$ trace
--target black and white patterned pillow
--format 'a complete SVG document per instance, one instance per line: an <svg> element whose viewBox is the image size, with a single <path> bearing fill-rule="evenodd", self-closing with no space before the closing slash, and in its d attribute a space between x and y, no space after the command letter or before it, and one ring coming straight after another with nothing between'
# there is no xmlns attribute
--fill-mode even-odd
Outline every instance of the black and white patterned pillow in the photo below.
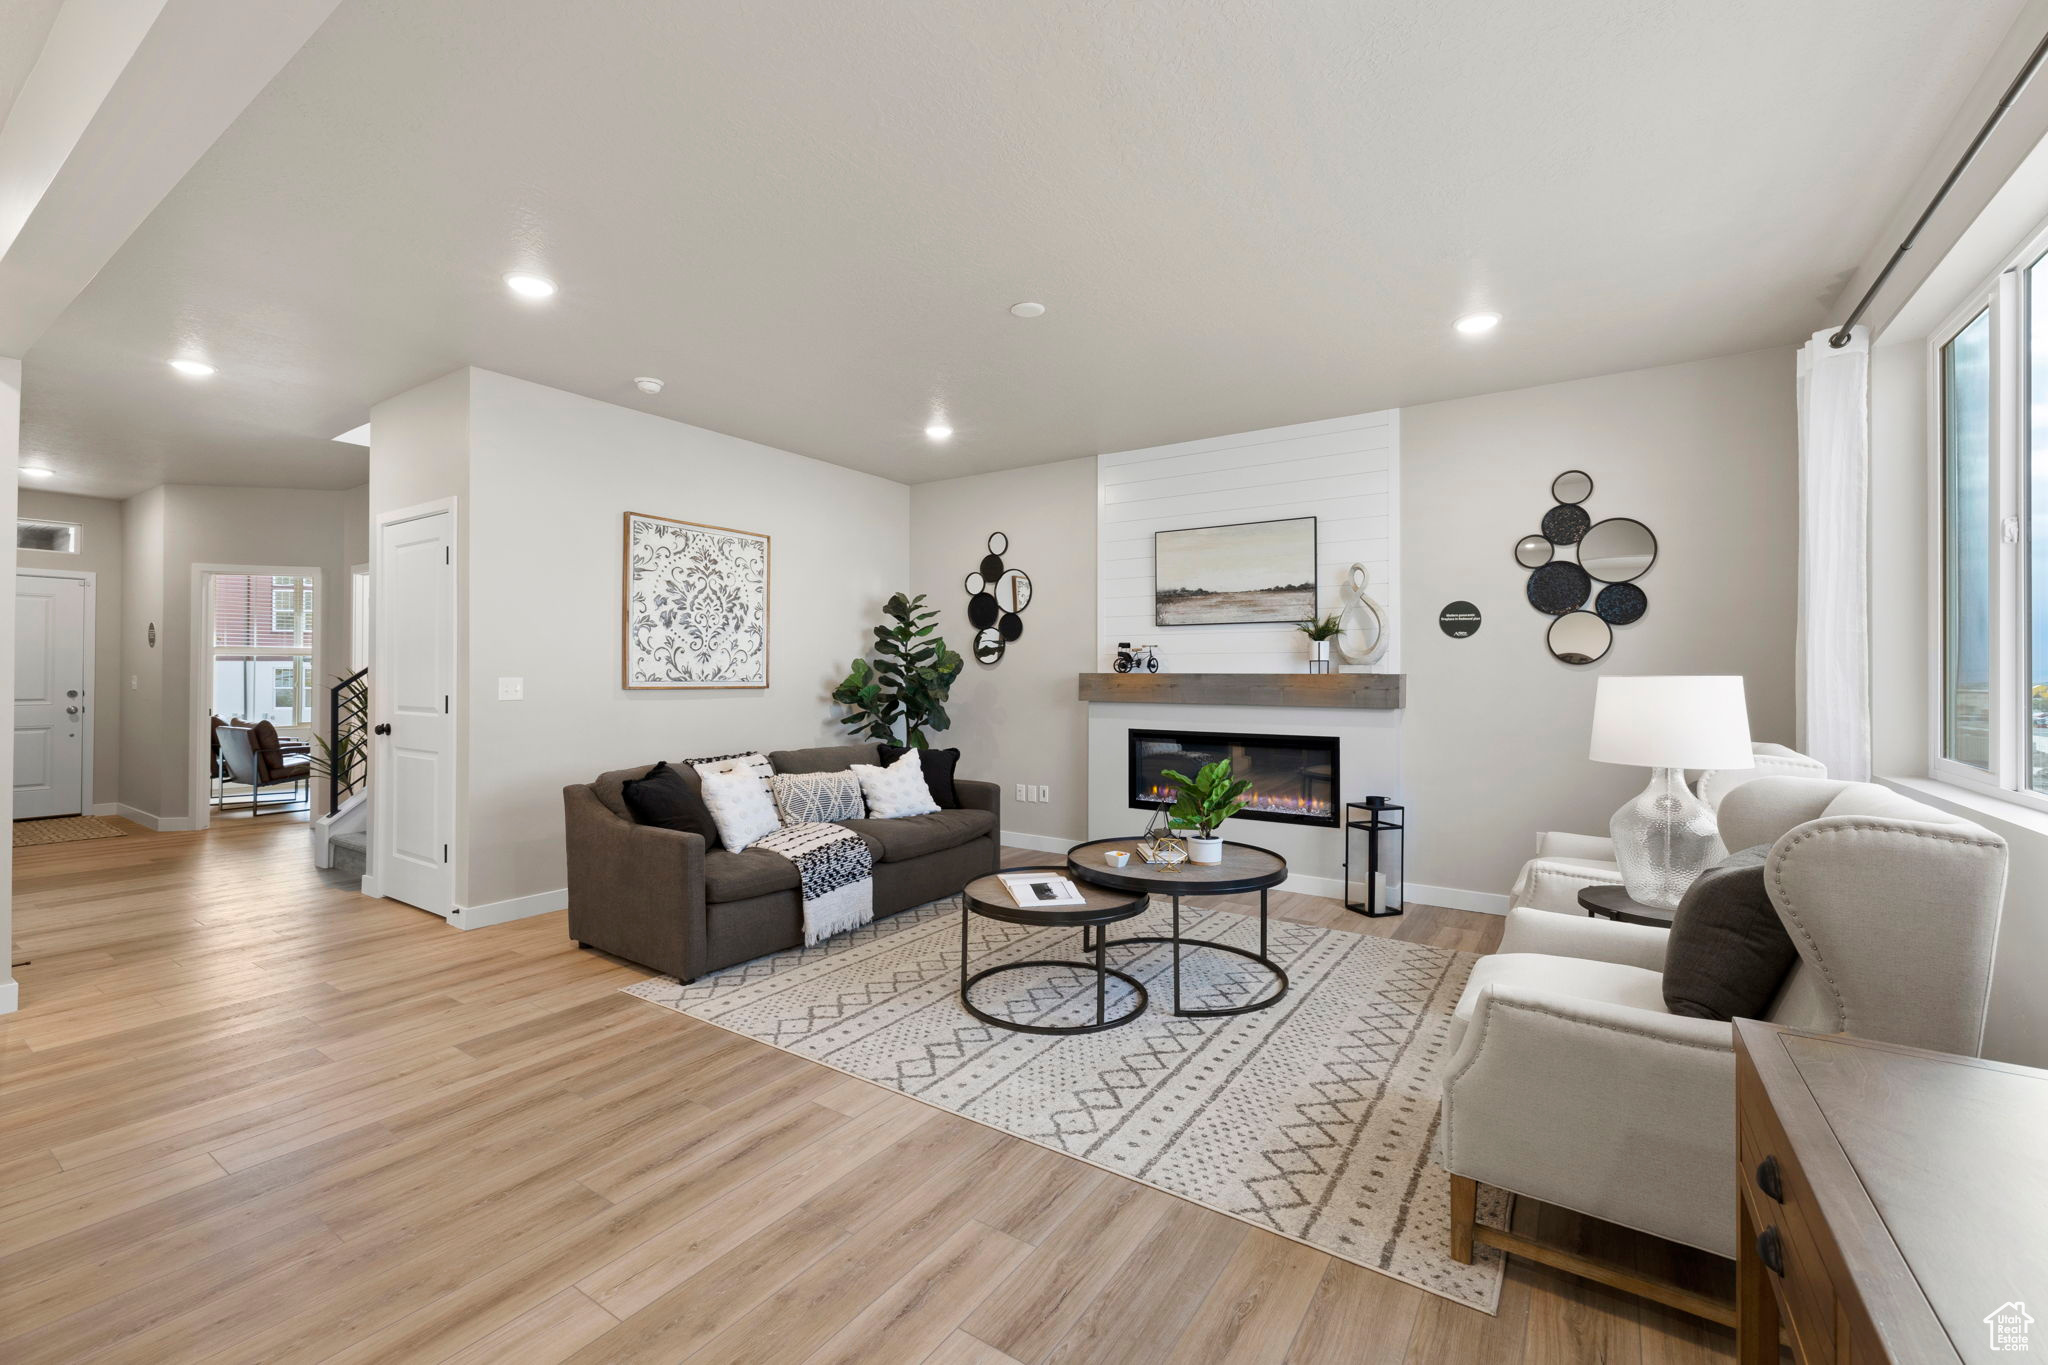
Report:
<svg viewBox="0 0 2048 1365"><path fill-rule="evenodd" d="M846 819L862 818L866 813L860 782L851 771L773 775L769 782L782 825L786 827L806 823L828 823Z"/></svg>

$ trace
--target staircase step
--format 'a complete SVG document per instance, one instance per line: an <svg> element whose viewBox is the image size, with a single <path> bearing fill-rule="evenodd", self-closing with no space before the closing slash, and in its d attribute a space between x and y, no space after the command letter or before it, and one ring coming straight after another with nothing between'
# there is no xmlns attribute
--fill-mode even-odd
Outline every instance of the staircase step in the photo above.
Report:
<svg viewBox="0 0 2048 1365"><path fill-rule="evenodd" d="M366 874L368 861L368 835L363 832L350 832L333 836L330 841L333 870L340 872L361 875Z"/></svg>

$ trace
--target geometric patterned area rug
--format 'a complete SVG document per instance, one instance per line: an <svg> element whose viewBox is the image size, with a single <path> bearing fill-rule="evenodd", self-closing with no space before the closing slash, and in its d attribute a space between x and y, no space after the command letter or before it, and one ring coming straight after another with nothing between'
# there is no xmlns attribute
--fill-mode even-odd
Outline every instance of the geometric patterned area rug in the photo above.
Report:
<svg viewBox="0 0 2048 1365"><path fill-rule="evenodd" d="M1109 949L1110 964L1144 982L1151 1004L1136 1021L1104 1032L1060 1037L990 1028L965 1012L958 1001L962 917L956 897L894 915L816 946L758 959L685 985L660 977L625 988L628 993L1042 1145L1485 1312L1495 1312L1505 1263L1488 1248L1468 1267L1449 1258L1448 1175L1433 1161L1440 1069L1449 1062L1448 1024L1475 955L1272 919L1269 953L1291 976L1286 998L1268 1009L1219 1019L1173 1016L1169 948L1158 944ZM976 984L976 1005L1017 1022L1087 1022L1095 1017L1095 973L1034 967ZM1079 930L1018 926L970 916L970 970L1035 957L1079 958ZM1183 1004L1194 1008L1244 1002L1268 991L1269 975L1233 954L1183 949ZM1183 935L1257 947L1256 918L1183 903ZM1167 932L1169 911L1157 904L1142 917L1111 926L1112 937ZM1481 1221L1504 1226L1509 1196L1481 1186ZM1107 1007L1112 1018L1129 1002L1128 988L1111 978Z"/></svg>
<svg viewBox="0 0 2048 1365"><path fill-rule="evenodd" d="M110 821L93 816L78 816L20 820L13 823L13 847L53 844L111 837L125 837L125 831Z"/></svg>

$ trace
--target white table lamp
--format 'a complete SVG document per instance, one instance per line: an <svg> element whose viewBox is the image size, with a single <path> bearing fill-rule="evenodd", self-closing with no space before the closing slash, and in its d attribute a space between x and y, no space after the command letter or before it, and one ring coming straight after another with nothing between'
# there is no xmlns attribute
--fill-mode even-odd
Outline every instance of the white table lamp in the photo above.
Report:
<svg viewBox="0 0 2048 1365"><path fill-rule="evenodd" d="M1646 789L1616 812L1609 827L1628 896L1644 905L1673 909L1691 883L1722 854L1715 815L1685 783L1685 769L1741 769L1755 766L1741 676L1602 676L1597 681L1590 754L1594 761L1652 768Z"/></svg>

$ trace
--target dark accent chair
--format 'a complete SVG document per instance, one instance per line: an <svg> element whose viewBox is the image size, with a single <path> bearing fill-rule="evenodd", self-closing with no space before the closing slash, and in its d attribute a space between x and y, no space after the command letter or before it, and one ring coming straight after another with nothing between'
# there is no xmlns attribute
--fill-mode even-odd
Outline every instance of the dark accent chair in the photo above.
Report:
<svg viewBox="0 0 2048 1365"><path fill-rule="evenodd" d="M595 782L564 787L571 939L685 981L748 960L803 944L800 883L794 863L755 847L734 854L701 835L636 823L622 796L622 786L650 772L649 766L603 773ZM993 783L956 780L961 808L894 820L861 819L838 822L863 836L874 855L874 912L877 919L957 893L972 879L997 869L1000 849L1000 789ZM877 764L877 746L871 743L771 752L768 757L778 773L843 771L855 763ZM685 763L676 769L694 786L698 777Z"/></svg>
<svg viewBox="0 0 2048 1365"><path fill-rule="evenodd" d="M227 779L250 787L250 813L278 813L310 809L310 762L303 752L287 753L272 723L264 720L252 728L221 724L213 731ZM260 804L264 787L288 785L295 789L288 803L264 808Z"/></svg>

